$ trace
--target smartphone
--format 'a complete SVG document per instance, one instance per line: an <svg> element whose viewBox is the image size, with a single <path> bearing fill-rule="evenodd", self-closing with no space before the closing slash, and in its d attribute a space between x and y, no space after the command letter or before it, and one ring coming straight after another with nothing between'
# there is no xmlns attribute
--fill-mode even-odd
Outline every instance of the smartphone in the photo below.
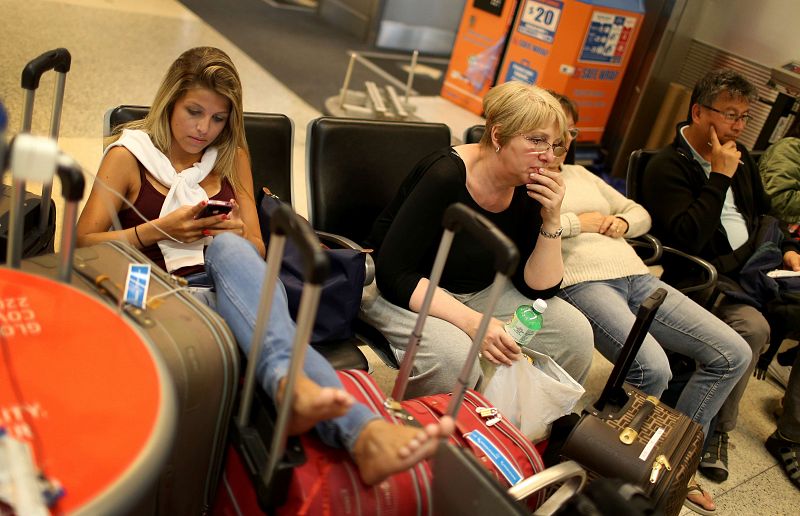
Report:
<svg viewBox="0 0 800 516"><path fill-rule="evenodd" d="M213 200L209 200L206 206L197 214L196 218L198 219L210 217L215 215L226 214L232 210L233 206L230 202L226 201Z"/></svg>

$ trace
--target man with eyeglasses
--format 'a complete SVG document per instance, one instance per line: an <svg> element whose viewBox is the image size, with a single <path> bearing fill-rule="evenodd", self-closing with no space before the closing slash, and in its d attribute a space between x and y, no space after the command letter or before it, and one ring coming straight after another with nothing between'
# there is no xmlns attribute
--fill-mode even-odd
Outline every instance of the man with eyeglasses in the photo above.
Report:
<svg viewBox="0 0 800 516"><path fill-rule="evenodd" d="M719 271L718 291L725 292L714 307L713 312L737 331L750 345L754 357L749 368L720 409L715 433L711 436L700 466L701 473L712 480L723 481L728 477L727 456L728 434L735 427L740 400L760 354L767 345L771 334L768 319L773 322L772 332L778 335L772 306L758 308L752 303L734 299L733 292L740 292L740 270L756 252L762 216L770 211L770 200L764 190L758 171L747 150L736 141L750 120L749 105L758 98L755 86L739 74L730 70L718 70L707 73L695 86L691 97L688 120L678 125L674 141L651 159L642 178L642 203L652 215L652 233L665 244L709 260ZM800 434L800 424L788 435L777 432L767 441L768 450L779 460L796 486L800 478L792 478L789 461L797 468ZM781 250L784 269L800 271L800 257L796 243L784 242ZM689 272L665 264L664 280L676 286L690 282Z"/></svg>

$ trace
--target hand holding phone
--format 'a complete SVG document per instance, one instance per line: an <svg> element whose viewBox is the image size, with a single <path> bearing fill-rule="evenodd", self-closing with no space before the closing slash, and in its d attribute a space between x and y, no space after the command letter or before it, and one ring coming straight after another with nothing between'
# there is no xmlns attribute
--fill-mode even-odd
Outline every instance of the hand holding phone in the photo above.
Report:
<svg viewBox="0 0 800 516"><path fill-rule="evenodd" d="M228 213L233 209L233 204L227 201L209 200L208 202L197 215L196 219L205 218Z"/></svg>

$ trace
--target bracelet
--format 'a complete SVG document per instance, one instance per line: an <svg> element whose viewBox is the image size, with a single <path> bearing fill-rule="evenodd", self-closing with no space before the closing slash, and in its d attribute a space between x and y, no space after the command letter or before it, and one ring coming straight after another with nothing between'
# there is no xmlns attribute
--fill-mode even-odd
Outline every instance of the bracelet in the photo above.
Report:
<svg viewBox="0 0 800 516"><path fill-rule="evenodd" d="M539 233L546 238L555 239L559 238L562 234L563 230L563 227L559 227L555 232L551 233L544 230L543 225L541 225Z"/></svg>
<svg viewBox="0 0 800 516"><path fill-rule="evenodd" d="M134 232L137 239L142 248L144 248L146 247L144 243L143 243L138 234L138 226L134 226Z"/></svg>

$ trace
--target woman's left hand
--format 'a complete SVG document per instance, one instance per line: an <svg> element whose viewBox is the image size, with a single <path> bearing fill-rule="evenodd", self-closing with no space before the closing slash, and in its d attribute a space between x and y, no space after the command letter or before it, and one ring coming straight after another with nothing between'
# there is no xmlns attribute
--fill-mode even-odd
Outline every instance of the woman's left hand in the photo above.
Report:
<svg viewBox="0 0 800 516"><path fill-rule="evenodd" d="M612 238L620 238L628 231L628 223L624 219L614 216L607 216L601 225L598 232Z"/></svg>
<svg viewBox="0 0 800 516"><path fill-rule="evenodd" d="M542 219L544 223L549 223L553 226L559 226L561 206L565 192L565 186L562 178L560 172L541 168L530 174L530 181L526 186L528 195L542 205L541 212Z"/></svg>
<svg viewBox="0 0 800 516"><path fill-rule="evenodd" d="M245 237L245 225L240 216L240 207L234 198L230 200L233 208L228 214L218 215L209 218L209 222L203 232L204 236L215 236L225 232L231 232L240 236Z"/></svg>

